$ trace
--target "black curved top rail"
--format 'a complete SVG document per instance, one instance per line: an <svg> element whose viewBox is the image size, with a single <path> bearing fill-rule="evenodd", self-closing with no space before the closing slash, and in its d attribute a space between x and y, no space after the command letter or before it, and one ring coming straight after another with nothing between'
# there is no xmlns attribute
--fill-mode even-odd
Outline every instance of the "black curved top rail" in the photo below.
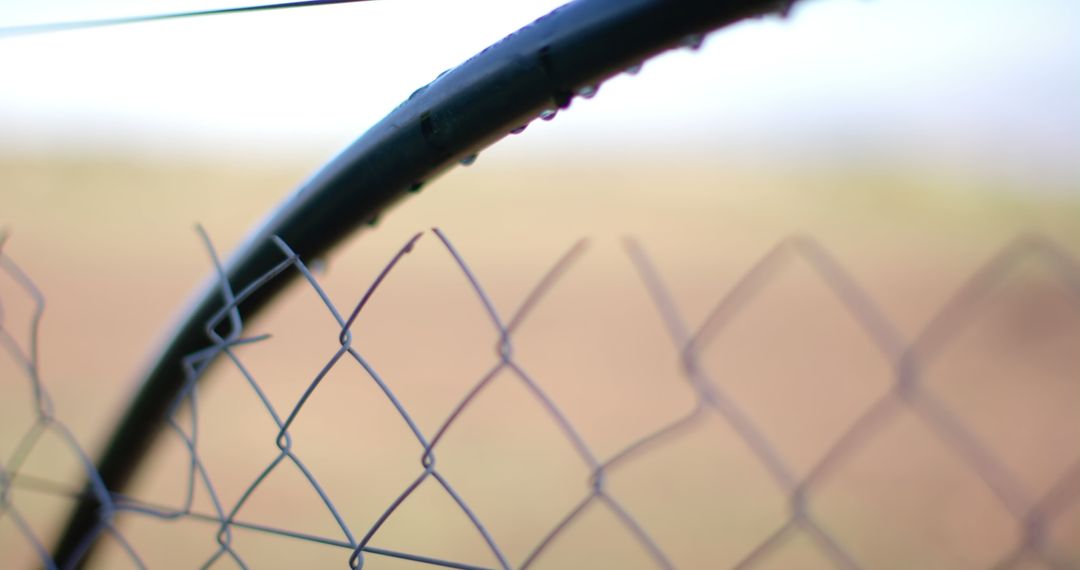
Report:
<svg viewBox="0 0 1080 570"><path fill-rule="evenodd" d="M397 200L420 187L441 172L535 119L542 111L567 107L574 96L661 52L700 41L700 35L747 18L786 12L794 0L575 0L500 41L416 92L317 173L259 227L224 267L229 281L242 287L282 261L270 238L278 235L302 258L315 258L366 223L371 222ZM147 373L139 391L115 430L97 466L102 483L112 492L121 491L164 424L169 406L183 386L182 358L209 345L204 326L223 306L218 287L208 286ZM85 563L92 548L86 548L102 530L98 500L88 491L76 506L53 554L58 568L73 567ZM289 282L287 271L240 304L241 317L248 318L265 306Z"/></svg>

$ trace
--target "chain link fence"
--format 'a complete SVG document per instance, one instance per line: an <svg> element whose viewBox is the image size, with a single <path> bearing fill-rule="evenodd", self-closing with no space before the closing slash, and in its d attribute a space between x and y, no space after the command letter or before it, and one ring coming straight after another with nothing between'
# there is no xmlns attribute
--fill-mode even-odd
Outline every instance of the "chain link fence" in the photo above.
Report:
<svg viewBox="0 0 1080 570"><path fill-rule="evenodd" d="M999 251L967 280L914 337L906 338L849 271L813 238L798 235L782 241L751 266L692 328L650 257L634 240L625 242L627 256L665 329L677 364L662 381L688 390L684 411L602 452L547 388L551 378L534 374L515 349L520 330L585 254L587 242L578 242L550 267L512 312L502 312L446 234L437 230L412 237L390 260L355 304L344 308L335 305L315 274L280 240L281 263L254 283L217 283L227 307L206 325L208 347L183 359L187 382L169 417L170 436L184 449L178 505L170 507L103 488L79 438L54 412L39 358L38 339L46 297L0 246L0 268L6 281L0 299L0 341L30 396L31 419L16 432L5 426L0 471L0 561L53 568L48 548L60 521L40 524L31 512L38 496L61 498L58 514L82 498L82 480L102 506L95 540L108 544L115 564L154 566L147 551L163 546L140 541L134 531L147 520L210 528L208 555L195 563L204 567L259 567L240 536L254 534L275 539L274 551L315 544L351 568L404 567L489 568L598 567L605 559L566 556L560 543L634 544L627 556L645 568L783 567L775 555L800 540L807 554L800 567L871 568L904 566L872 558L861 543L895 532L896 520L872 515L851 524L822 514L816 499L845 478L844 470L882 442L891 428L913 419L990 498L988 509L1009 522L1004 540L975 546L984 552L975 568L1079 568L1080 442L1076 428L1046 446L1063 466L1046 477L1048 484L1035 488L953 401L938 394L925 372L949 351L952 342L983 315L989 296L1027 264L1038 263L1065 292L1073 308L1080 308L1080 262L1065 249L1039 234L1021 237ZM887 367L888 385L859 409L805 469L799 467L749 407L729 387L730 377L716 372L705 354L730 340L729 329L786 267L801 262L824 284ZM461 393L435 428L426 430L398 391L399 379L384 374L353 335L370 301L415 248L440 248L465 280L497 342L488 367ZM477 492L463 490L462 478L444 467L447 437L496 386L509 383L519 386L541 410L551 435L570 448L576 468L588 474L568 508L540 533L513 540L532 546L507 548L505 534L492 521L491 502L477 509ZM638 464L684 443L707 423L734 434L782 505L782 515L746 531L738 547L722 546L728 558L688 558L680 533L651 518L651 503L675 502L683 475L694 467L671 466L658 481L660 492L646 498L623 492L612 481ZM320 445L302 445L294 436L294 428L337 370L350 361L349 378L374 385L413 441L416 461L375 517L358 520L341 507L348 502L322 483L325 467L301 459ZM336 326L335 350L290 406L278 406L246 359L244 351L269 339L268 334L251 333L234 308L276 273L298 271ZM231 475L205 461L205 447L217 437L203 426L202 379L213 361L243 384L275 429L263 431L260 443L274 442L273 458L235 493L222 492L221 480ZM480 549L471 560L448 559L425 552L386 547L379 535L422 489L435 488L448 499ZM310 507L332 520L329 533L301 532L249 517L249 502L282 470L293 470L313 492L279 497L283 511ZM345 441L321 442L356 475L353 492L365 494L364 470L378 468L380 456ZM80 467L76 477L65 480L26 468L30 457L43 452L67 453ZM677 522L712 533L707 522L685 512ZM602 515L605 531L598 537L584 519ZM739 518L758 508L748 491L749 511L731 506L729 517ZM1021 391L1037 378L1014 378ZM218 275L224 274L207 238ZM715 530L715 543L724 544L724 532ZM695 447L691 458L708 452ZM778 347L772 358L786 358ZM1027 426L1011 425L1021 435ZM1070 345L1074 360L1080 346ZM358 402L358 415L369 403Z"/></svg>

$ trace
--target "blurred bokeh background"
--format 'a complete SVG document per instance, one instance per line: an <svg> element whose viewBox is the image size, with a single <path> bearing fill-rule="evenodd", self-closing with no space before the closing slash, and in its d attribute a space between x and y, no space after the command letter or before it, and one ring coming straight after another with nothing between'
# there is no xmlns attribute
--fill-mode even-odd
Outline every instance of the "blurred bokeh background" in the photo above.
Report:
<svg viewBox="0 0 1080 570"><path fill-rule="evenodd" d="M395 250L416 232L438 225L452 238L506 318L569 245L586 236L590 247L515 334L515 353L603 460L685 413L696 401L660 315L622 246L625 235L643 244L691 329L777 244L791 235L808 235L852 275L906 342L919 337L971 275L1018 236L1036 234L1078 257L1080 240L1080 7L1070 0L823 0L800 3L790 16L743 23L603 85L599 94L485 151L475 164L448 173L321 262L319 276L335 304L350 309ZM0 221L8 235L2 249L34 279L48 300L40 335L41 373L60 417L92 455L100 449L150 356L212 266L193 226L202 223L223 255L312 172L419 86L558 3L389 1L0 38ZM1008 468L1018 493L1034 502L1068 477L1080 457L1080 301L1073 266L1022 254L948 338L936 344L921 385ZM893 362L881 354L836 291L813 265L797 259L769 274L768 282L701 351L702 366L758 427L798 479L807 474L859 415L894 387ZM902 409L836 465L809 496L813 517L859 562L873 568L986 568L1023 540L1021 526L972 468L918 414ZM778 487L738 434L715 413L667 443L627 461L609 481L611 491L682 568L730 568L788 520L789 491ZM440 468L479 514L512 562L519 562L589 490L589 470L520 381L504 374L485 391L440 445ZM429 435L496 359L497 335L463 276L431 234L426 236L365 310L354 331L357 344ZM419 472L420 447L360 367L344 365L324 381L294 429L297 449L360 535ZM242 353L279 412L290 408L337 347L337 327L308 287L296 287L276 311L248 325L274 337ZM202 393L202 456L228 503L276 456L274 426L240 375L223 368ZM494 567L476 532L438 486L425 484L371 541L375 545ZM541 568L654 567L613 515L598 506L572 526L536 564ZM244 519L315 534L340 535L296 469L283 465L240 513ZM203 562L215 549L213 524L153 521L133 516L120 524L150 567L185 567ZM0 10L4 25L202 8L211 3L7 2ZM256 568L345 563L347 550L237 532L236 547ZM7 461L34 416L28 378L6 354L0 358L0 460ZM1080 504L1073 493L1056 508L1044 537L1060 565L1028 556L1016 568L1080 566ZM178 441L164 441L133 492L149 500L176 505L185 458ZM52 537L70 501L19 490L11 495L42 538ZM796 532L757 567L833 567L806 532ZM42 440L25 471L77 486L79 467L55 441ZM30 304L8 278L0 281L4 330L25 341ZM33 555L10 516L0 518L0 567L33 567ZM416 567L369 555L370 568ZM102 568L127 565L114 543Z"/></svg>

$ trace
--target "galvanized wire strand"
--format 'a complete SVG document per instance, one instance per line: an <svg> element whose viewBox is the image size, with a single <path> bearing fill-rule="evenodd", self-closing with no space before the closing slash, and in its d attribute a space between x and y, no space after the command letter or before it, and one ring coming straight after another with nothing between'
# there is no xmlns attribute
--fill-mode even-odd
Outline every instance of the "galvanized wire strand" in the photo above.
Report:
<svg viewBox="0 0 1080 570"><path fill-rule="evenodd" d="M341 327L338 337L341 347L320 371L289 416L294 418L316 386L344 354L349 354L365 369L392 403L422 445L427 448L427 442L417 425L387 385L360 354L351 345L351 335L348 330L360 311L389 273L402 257L411 250L420 235L414 235L384 268L353 309L348 320L342 318L341 313L331 301L314 276L283 241L276 237L275 242L278 247L292 262L308 284L315 290L324 305ZM350 566L358 568L363 566L363 553L372 537L393 512L429 475L434 477L468 517L492 550L493 554L505 564L505 558L499 550L494 540L476 515L445 478L433 469L433 465L427 465L423 474L409 486L406 490L378 519L359 542L348 535L354 550L349 562ZM277 441L279 445L288 437L286 424L282 424ZM335 509L324 494L320 492L330 509Z"/></svg>
<svg viewBox="0 0 1080 570"><path fill-rule="evenodd" d="M281 453L263 470L241 495L229 512L219 531L219 542L221 549L206 562L208 567L219 556L227 553L239 562L239 558L230 547L228 531L233 519L258 487L277 466L287 458L298 468L318 495L329 512L349 542L354 544L355 540L343 518L313 474L292 450L292 442L285 430L285 425L274 407L255 379L233 350L216 332L213 326L208 326L207 331L210 337L233 364L256 393L260 401L281 431L275 441ZM228 308L231 327L230 337L239 337L243 327L237 306L238 302L233 294L222 266L208 239L206 239L221 285L225 307ZM295 255L289 255L288 259L298 264Z"/></svg>
<svg viewBox="0 0 1080 570"><path fill-rule="evenodd" d="M520 325L586 252L584 240L572 246L537 281L514 311L504 318L461 253L442 230L432 231L479 304L497 337L493 364L474 381L429 438L425 435L404 403L353 342L352 329L364 326L364 308L419 242L421 234L413 235L385 265L348 311L340 311L307 266L283 240L275 240L283 260L251 283L228 283L208 237L201 233L217 273L224 307L206 323L208 346L183 358L186 382L170 409L168 424L186 454L184 481L177 507L153 504L97 486L78 491L22 469L47 434L56 435L93 482L95 470L70 429L57 417L40 373L38 340L45 296L6 254L0 236L0 269L24 292L32 308L29 327L22 337L9 329L3 310L13 300L0 298L0 341L29 383L35 419L16 437L12 453L0 460L0 521L8 519L44 568L55 568L41 534L19 505L16 490L102 504L95 534L110 538L134 567L146 567L139 549L113 521L119 513L217 525L216 548L204 568L226 557L242 568L249 567L232 541L235 529L343 549L352 568L363 568L366 554L386 556L430 566L476 570L490 567L377 547L378 533L423 483L436 484L467 518L500 570L533 568L589 509L607 509L657 569L677 566L641 520L607 488L608 477L682 437L710 416L720 417L765 469L788 504L785 518L735 562L734 568L756 569L795 536L806 537L835 568L867 568L815 513L810 502L821 486L903 414L916 418L981 482L1017 525L1017 540L991 567L1005 569L1033 560L1055 570L1074 567L1049 530L1080 501L1080 456L1044 489L1026 489L1008 464L924 383L925 370L981 311L988 296L1025 263L1040 263L1080 307L1080 261L1044 236L1024 236L1001 249L973 274L910 341L903 338L866 290L824 246L808 236L786 238L755 262L701 319L696 329L689 329L666 284L644 248L632 240L625 241L627 254L667 331L680 364L676 375L689 384L693 398L690 407L601 459L537 378L515 360L513 340ZM759 292L792 262L807 265L845 309L862 336L869 340L892 371L890 380L802 473L794 470L750 414L701 360L701 353L719 340L731 320L754 304ZM438 467L435 450L485 389L495 382L520 382L590 472L583 494L517 562L511 560L471 502ZM372 521L348 521L296 450L289 432L313 395L344 359L359 364L361 380L371 380L410 430L420 453L419 470ZM269 335L246 336L237 306L277 274L295 270L337 324L333 352L305 386L295 405L280 414L237 350L264 341ZM279 451L230 504L223 502L201 454L202 430L198 381L220 354L277 427L272 436ZM340 536L320 536L242 519L244 507L273 472L290 462L315 492L321 508L335 520ZM194 511L194 496L206 491L212 512ZM366 528L358 539L351 528Z"/></svg>
<svg viewBox="0 0 1080 570"><path fill-rule="evenodd" d="M142 567L141 560L122 537L111 531L114 507L92 461L79 444L74 435L66 425L55 418L53 405L40 374L40 357L39 348L40 326L45 310L45 296L30 277L7 255L3 247L7 240L6 235L0 236L0 271L9 276L21 291L31 299L32 311L24 346L20 344L8 329L5 321L0 319L0 342L27 376L35 402L35 418L29 429L19 439L11 456L1 464L4 474L0 481L3 485L0 494L4 504L0 517L9 514L23 533L33 544L42 564L48 567L55 566L49 554L39 549L40 541L17 509L9 507L9 490L14 482L18 480L23 463L32 453L46 430L56 434L76 460L88 483L88 488L99 502L99 522L97 528L89 534L79 550L84 549L104 531L118 541L136 566Z"/></svg>
<svg viewBox="0 0 1080 570"><path fill-rule="evenodd" d="M773 274L795 254L803 253L814 246L805 244L801 238L788 238L772 249L740 279L707 316L698 329L687 339L682 319L678 314L657 273L642 250L631 241L628 245L632 258L638 266L638 271L661 311L666 312L664 319L675 344L682 352L685 371L694 385L711 386L709 404L744 441L789 498L791 519L735 567L748 567L757 562L757 557L773 549L772 544L782 542L794 525L802 526L827 557L839 568L858 568L851 555L809 515L794 475L764 434L735 402L724 393L698 362L698 356L704 344L711 338L769 282ZM817 266L821 258L808 257L810 264L820 271L822 266L831 269L828 265ZM845 291L854 291L854 287L846 287Z"/></svg>
<svg viewBox="0 0 1080 570"><path fill-rule="evenodd" d="M50 570L56 568L47 549L34 531L22 515L20 511L13 503L10 496L12 488L19 483L19 479L13 477L1 462L0 465L0 518L6 516L10 517L23 537L30 545L40 561Z"/></svg>
<svg viewBox="0 0 1080 570"><path fill-rule="evenodd" d="M519 378L548 413L592 472L592 492L585 501L597 499L608 506L610 510L646 549L659 568L673 568L668 556L627 510L609 495L604 488L603 467L577 430L562 411L531 376L512 359L512 348L510 334L486 292L461 255L442 231L435 227L434 232L449 252L481 302L500 335L500 340L497 350L501 366L505 366ZM539 296L547 290L581 252L583 245L579 243L570 249L541 280L535 291L528 296L520 311L526 311L535 305ZM552 542L576 518L572 516L558 525L553 533L543 539L544 544ZM489 375L483 383L485 387L495 375ZM470 397L475 397L480 389L470 392ZM520 322L520 318L516 317L510 321L516 324ZM536 557L530 555L530 563ZM461 407L469 405L467 400ZM579 513L584 509L574 509Z"/></svg>

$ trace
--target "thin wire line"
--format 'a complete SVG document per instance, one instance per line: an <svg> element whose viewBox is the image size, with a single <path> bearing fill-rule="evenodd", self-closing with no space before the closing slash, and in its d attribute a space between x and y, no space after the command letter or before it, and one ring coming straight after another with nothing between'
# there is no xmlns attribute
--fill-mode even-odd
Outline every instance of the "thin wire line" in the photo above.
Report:
<svg viewBox="0 0 1080 570"><path fill-rule="evenodd" d="M45 478L21 473L19 477L11 482L11 487L51 496L80 500L86 498L86 494L62 483ZM282 537L291 538L346 549L355 548L347 541L240 520L233 520L229 526ZM490 570L486 567L457 562L417 554L370 546L365 546L362 550L372 554L462 570ZM142 514L168 510L166 506L118 494L112 494L119 509ZM223 517L196 511L178 513L178 517L204 522L220 524L225 521Z"/></svg>
<svg viewBox="0 0 1080 570"><path fill-rule="evenodd" d="M52 22L4 27L0 27L0 38L45 33L114 26L205 16L225 15L249 12L255 12L325 5L365 2L372 0L298 0L289 2L262 4L225 8L110 18Z"/></svg>

